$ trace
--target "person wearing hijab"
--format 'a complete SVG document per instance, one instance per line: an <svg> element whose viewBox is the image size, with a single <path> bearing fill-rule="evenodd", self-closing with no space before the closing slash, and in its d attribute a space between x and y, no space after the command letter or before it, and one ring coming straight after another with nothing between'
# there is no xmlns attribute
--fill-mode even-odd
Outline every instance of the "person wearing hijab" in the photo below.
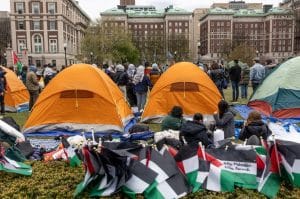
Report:
<svg viewBox="0 0 300 199"><path fill-rule="evenodd" d="M148 76L146 75L145 74L145 67L141 65L137 68L137 71L133 79L134 89L136 94L137 100L138 111L142 111L146 102L147 95L149 88L153 87L152 86L151 82Z"/></svg>
<svg viewBox="0 0 300 199"><path fill-rule="evenodd" d="M137 101L136 96L134 90L134 86L133 82L134 76L136 73L136 69L134 65L133 64L129 64L128 67L127 71L128 79L128 83L126 88L127 92L127 96L129 103L131 106L132 107L136 106L137 105Z"/></svg>

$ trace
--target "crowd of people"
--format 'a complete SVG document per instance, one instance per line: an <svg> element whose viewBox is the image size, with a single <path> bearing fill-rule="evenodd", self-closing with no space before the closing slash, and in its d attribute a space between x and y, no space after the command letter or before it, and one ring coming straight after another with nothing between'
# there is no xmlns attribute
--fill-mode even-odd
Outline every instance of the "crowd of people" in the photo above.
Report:
<svg viewBox="0 0 300 199"><path fill-rule="evenodd" d="M243 63L238 60L233 60L233 64L226 67L224 66L223 62L218 63L214 61L209 69L207 67L207 72L217 87L224 99L224 94L223 89L227 88L229 81L231 82L232 90L232 98L231 102L237 102L240 97L243 99L248 99L248 87L251 85L253 89L253 93L257 89L262 82L265 77L276 67L276 64L272 64L272 60L266 60L265 65L262 65L259 58L254 58L252 67L249 67L247 63Z"/></svg>
<svg viewBox="0 0 300 199"><path fill-rule="evenodd" d="M229 106L225 100L221 100L218 104L218 111L214 113L213 117L215 121L214 125L207 127L203 122L203 115L200 113L195 113L192 120L185 120L183 116L183 109L179 106L174 106L170 112L169 115L164 118L161 125L161 131L170 130L175 130L180 132L179 137L181 144L187 144L191 146L198 146L200 142L206 147L215 146L216 142L224 140L233 138L235 135L235 123L234 118L236 114ZM262 120L261 114L256 111L252 111L249 115L247 120L244 124L240 132L239 137L240 140L245 142L246 145L261 145L262 140L266 140L272 133L268 126ZM220 140L220 136L215 136L218 132L217 129L223 133Z"/></svg>

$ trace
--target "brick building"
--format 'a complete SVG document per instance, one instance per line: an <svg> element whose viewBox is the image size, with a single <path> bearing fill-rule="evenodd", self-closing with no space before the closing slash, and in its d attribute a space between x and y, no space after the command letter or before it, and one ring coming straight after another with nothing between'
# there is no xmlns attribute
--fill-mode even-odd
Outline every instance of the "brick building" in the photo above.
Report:
<svg viewBox="0 0 300 199"><path fill-rule="evenodd" d="M6 11L0 11L0 28L1 26L0 33L0 64L6 64L6 56L5 52L7 47L10 46L11 42L11 38L10 23L9 13Z"/></svg>
<svg viewBox="0 0 300 199"><path fill-rule="evenodd" d="M126 30L131 31L135 43L141 54L141 62L147 61L152 62L164 62L168 59L186 60L191 58L192 54L191 53L193 47L192 34L193 30L192 19L192 13L179 8L175 8L171 6L161 10L156 9L154 6L134 6L130 5L124 7L114 8L101 13L101 19L104 26L108 28L115 26L122 27Z"/></svg>
<svg viewBox="0 0 300 199"><path fill-rule="evenodd" d="M67 62L68 65L76 62L76 55L80 54L80 42L84 35L84 31L89 24L90 20L87 14L79 6L78 1L70 0L41 0L37 1L17 0L10 0L11 20L12 48L24 62L23 64L33 64L40 66L49 63L51 63L60 67L65 64L65 55L64 51L66 46Z"/></svg>
<svg viewBox="0 0 300 199"><path fill-rule="evenodd" d="M211 6L211 8L215 8L232 9L236 10L243 9L262 9L263 5L262 3L247 3L244 1L237 1L233 0L235 1L230 1L227 3L213 3Z"/></svg>
<svg viewBox="0 0 300 199"><path fill-rule="evenodd" d="M295 54L300 55L300 0L283 0L283 1L280 5L281 8L289 9L293 12L295 20L295 26L294 43L294 52Z"/></svg>
<svg viewBox="0 0 300 199"><path fill-rule="evenodd" d="M135 5L135 0L120 0L120 6L126 6L131 5Z"/></svg>
<svg viewBox="0 0 300 199"><path fill-rule="evenodd" d="M282 59L293 55L294 42L294 19L292 13L288 10L279 8L263 9L256 10L248 9L242 9L238 10L217 8L214 8L209 10L207 14L201 18L200 32L201 52L201 56L207 60L217 60L222 58L222 54L226 52L233 45L237 43L253 47L257 52L261 56L272 58L278 61Z"/></svg>

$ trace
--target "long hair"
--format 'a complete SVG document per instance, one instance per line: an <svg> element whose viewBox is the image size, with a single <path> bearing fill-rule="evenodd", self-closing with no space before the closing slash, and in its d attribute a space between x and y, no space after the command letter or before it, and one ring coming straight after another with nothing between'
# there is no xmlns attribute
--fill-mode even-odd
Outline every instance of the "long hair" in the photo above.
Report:
<svg viewBox="0 0 300 199"><path fill-rule="evenodd" d="M225 112L226 113L228 111L229 107L228 103L224 100L221 100L218 104L219 114L220 118L222 118Z"/></svg>
<svg viewBox="0 0 300 199"><path fill-rule="evenodd" d="M261 114L257 111L252 111L251 113L250 111L247 121L249 123L254 122L258 122L262 120Z"/></svg>
<svg viewBox="0 0 300 199"><path fill-rule="evenodd" d="M179 106L174 106L171 111L170 114L172 116L176 118L182 118L183 112L182 108Z"/></svg>

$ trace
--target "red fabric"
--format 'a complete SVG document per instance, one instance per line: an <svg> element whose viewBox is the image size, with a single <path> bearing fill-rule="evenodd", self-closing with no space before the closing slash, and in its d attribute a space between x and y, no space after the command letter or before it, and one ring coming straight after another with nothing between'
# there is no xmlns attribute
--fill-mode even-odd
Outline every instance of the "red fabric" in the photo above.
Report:
<svg viewBox="0 0 300 199"><path fill-rule="evenodd" d="M280 173L280 166L281 158L280 154L279 154L277 149L277 145L274 144L271 149L270 152L270 160L271 166L270 171L274 173Z"/></svg>
<svg viewBox="0 0 300 199"><path fill-rule="evenodd" d="M257 167L257 169L262 170L265 168L265 163L264 162L258 154L256 157Z"/></svg>
<svg viewBox="0 0 300 199"><path fill-rule="evenodd" d="M182 161L178 162L176 162L177 166L182 173L185 174L186 174L185 171L184 166Z"/></svg>
<svg viewBox="0 0 300 199"><path fill-rule="evenodd" d="M280 118L299 118L300 116L300 108L292 108L290 109L283 109L276 111L273 112L273 117Z"/></svg>
<svg viewBox="0 0 300 199"><path fill-rule="evenodd" d="M256 101L250 101L248 104L248 106L258 111L267 116L271 116L272 112L272 108L267 102L258 100L254 100Z"/></svg>
<svg viewBox="0 0 300 199"><path fill-rule="evenodd" d="M19 61L19 59L15 52L14 51L12 52L13 58L13 63L14 65L18 63Z"/></svg>
<svg viewBox="0 0 300 199"><path fill-rule="evenodd" d="M211 155L207 153L203 151L201 147L198 147L198 151L197 153L199 158L200 158L209 162L215 166L218 167L222 166L223 164L222 162ZM204 153L205 153L205 157L204 158Z"/></svg>
<svg viewBox="0 0 300 199"><path fill-rule="evenodd" d="M95 173L95 170L93 165L91 159L89 151L87 147L83 147L82 150L85 161L86 167L89 172L91 175Z"/></svg>
<svg viewBox="0 0 300 199"><path fill-rule="evenodd" d="M173 156L171 157L177 156L175 155L179 152L177 150L170 146L168 146L168 149L169 153Z"/></svg>

